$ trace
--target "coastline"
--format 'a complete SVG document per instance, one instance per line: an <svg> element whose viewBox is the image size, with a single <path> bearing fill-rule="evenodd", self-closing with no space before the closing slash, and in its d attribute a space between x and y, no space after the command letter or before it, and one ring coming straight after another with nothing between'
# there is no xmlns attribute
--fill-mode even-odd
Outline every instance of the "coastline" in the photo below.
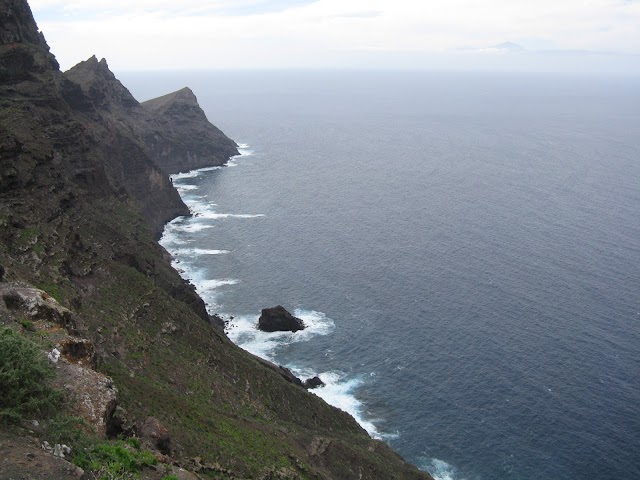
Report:
<svg viewBox="0 0 640 480"><path fill-rule="evenodd" d="M198 190L187 181L216 170L238 166L236 161L254 154L247 143L238 143L239 155L231 156L225 164L199 168L170 175L174 186L189 209L191 216L178 216L166 223L158 243L170 254L172 266L184 280L194 285L197 293L204 300L210 317L224 319L224 332L232 342L244 350L271 364L278 365L276 349L286 344L309 341L317 335L330 335L335 327L335 323L322 312L296 309L294 314L304 320L308 327L305 331L292 334L288 332L266 333L256 328L258 316L236 315L232 312L224 312L223 305L216 302L217 288L236 285L240 280L232 278L204 278L199 266L207 257L230 254L230 250L218 249L186 248L184 240L178 237L187 232L194 234L214 227L209 224L197 224L197 219L217 220L223 218L251 219L265 217L262 213L250 214L219 213L205 207L207 202L194 200L194 192ZM289 370L298 378L303 379L317 375L326 385L309 391L329 404L346 412L374 439L381 440L397 438L398 433L381 432L375 424L376 420L364 417L365 404L357 398L356 393L363 381L358 378L351 378L343 372L332 371L320 372L307 368L299 368L295 364L289 363L279 367ZM186 260L190 257L200 260L195 262ZM189 219L196 220L189 225Z"/></svg>
<svg viewBox="0 0 640 480"><path fill-rule="evenodd" d="M0 324L46 349L56 348L65 355L61 334L80 334L92 367L98 368L117 397L106 400L103 414L84 413L106 429L88 440L96 449L105 442L110 449L119 448L122 439L145 437L148 426L154 426L156 441L145 446L161 455L156 461L223 478L430 478L381 442L373 441L351 416L308 394L232 343L220 329L213 326L202 299L172 266L166 251L154 240L153 231L179 212L189 213L169 178L157 164L150 148L136 132L146 132L143 108L109 70L105 61L92 58L74 71L74 80L62 73L24 0L2 2L8 15L0 17L0 64L6 67L1 88L6 107L0 111L0 124L5 132L1 146L8 166L0 177L3 202L0 211L0 266L1 280L13 285L27 285L66 313L61 317L40 316L23 301L6 301ZM62 405L56 409L65 422L84 404L75 401L92 392L93 385L80 385L80 398L72 392L60 392ZM17 426L8 433L11 438L29 440L37 450L42 441L54 442L54 432L27 430ZM10 460L8 464L32 476L43 476L43 464ZM21 420L48 423L51 419L46 411L37 411ZM172 95L176 102L162 103L168 109L190 107ZM103 467L92 462L87 475L97 474ZM40 332L23 319L31 317L39 322ZM83 448L75 437L66 441L75 449ZM189 145L189 135L179 143ZM161 139L164 128L156 132Z"/></svg>

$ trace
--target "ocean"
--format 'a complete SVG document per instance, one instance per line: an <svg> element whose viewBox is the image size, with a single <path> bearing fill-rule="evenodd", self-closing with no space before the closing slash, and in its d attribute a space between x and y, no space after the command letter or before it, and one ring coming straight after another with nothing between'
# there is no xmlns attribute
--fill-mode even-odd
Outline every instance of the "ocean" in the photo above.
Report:
<svg viewBox="0 0 640 480"><path fill-rule="evenodd" d="M640 83L638 78L415 72L125 72L117 75L140 101L190 85L210 120L241 145L241 153L226 166L174 175L174 182L195 216L171 221L161 242L174 256L174 265L195 284L210 308L230 320L228 336L243 348L291 368L303 378L318 374L328 385L313 392L353 415L373 436L383 439L408 460L441 480L640 479ZM281 304L305 320L308 328L300 333L261 333L255 327L261 309Z"/></svg>

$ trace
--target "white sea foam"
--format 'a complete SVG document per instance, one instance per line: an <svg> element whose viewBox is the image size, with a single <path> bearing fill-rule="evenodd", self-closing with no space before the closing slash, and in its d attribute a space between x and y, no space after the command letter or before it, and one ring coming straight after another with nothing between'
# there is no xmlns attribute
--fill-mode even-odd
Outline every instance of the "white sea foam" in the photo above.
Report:
<svg viewBox="0 0 640 480"><path fill-rule="evenodd" d="M214 290L222 286L229 285L234 285L238 283L238 280L230 279L211 279L207 280L200 280L195 283L197 289L203 291Z"/></svg>
<svg viewBox="0 0 640 480"><path fill-rule="evenodd" d="M189 223L181 227L181 230L185 232L198 232L206 229L215 228L213 227L215 226L206 224L198 223Z"/></svg>
<svg viewBox="0 0 640 480"><path fill-rule="evenodd" d="M357 389L363 382L357 378L349 378L345 375L339 372L326 372L318 375L325 384L325 386L310 391L324 400L328 403L348 413L374 438L382 439L383 436L371 420L363 419L364 405L356 398L354 394Z"/></svg>
<svg viewBox="0 0 640 480"><path fill-rule="evenodd" d="M197 177L199 175L199 171L197 170L191 170L193 171L184 172L170 175L171 179L175 182L175 181L179 181L184 179Z"/></svg>
<svg viewBox="0 0 640 480"><path fill-rule="evenodd" d="M264 217L264 214L236 214L224 213L208 212L205 212L198 214L199 217L207 219L211 219L216 220L216 219L237 218L255 218Z"/></svg>
<svg viewBox="0 0 640 480"><path fill-rule="evenodd" d="M195 217L205 219L213 219L211 220L230 218L255 218L264 217L264 214L244 214L222 213L216 212L212 207L216 204L207 204L200 202L195 202L189 206L192 213Z"/></svg>
<svg viewBox="0 0 640 480"><path fill-rule="evenodd" d="M180 182L181 180L193 178L200 176L204 172L216 170L224 168L220 166L213 166L211 167L206 167L199 169L189 171L170 175L171 179L175 182L177 181Z"/></svg>
<svg viewBox="0 0 640 480"><path fill-rule="evenodd" d="M290 332L263 332L257 329L258 316L243 316L234 318L227 327L227 335L235 343L251 353L268 360L274 361L279 349L288 344L306 341L318 335L327 335L335 329L335 323L322 312L297 309L293 313L305 323L305 329L294 333ZM318 375L326 386L309 391L324 399L328 403L341 409L352 415L361 426L374 438L387 438L388 436L380 432L372 421L364 418L365 409L363 404L354 395L358 387L362 384L362 379L349 377L339 372L330 372L318 373L308 369L302 369L292 365L287 365L299 378L306 378Z"/></svg>
<svg viewBox="0 0 640 480"><path fill-rule="evenodd" d="M178 249L172 249L171 254L176 257L190 256L197 255L220 255L229 253L229 250L204 249L198 248L180 248Z"/></svg>
<svg viewBox="0 0 640 480"><path fill-rule="evenodd" d="M177 245L184 245L188 243L186 239L180 238L180 228L170 223L166 225L162 236L159 243L168 250L171 251L174 249L170 246Z"/></svg>
<svg viewBox="0 0 640 480"><path fill-rule="evenodd" d="M278 349L288 344L306 341L318 335L325 335L333 331L335 327L334 321L321 312L306 310L296 309L293 314L304 321L305 329L294 333L290 332L264 332L257 329L258 316L240 316L233 319L228 325L227 334L232 341L246 350L268 360L273 360Z"/></svg>
<svg viewBox="0 0 640 480"><path fill-rule="evenodd" d="M250 149L248 144L239 144L238 146L238 150L240 154L240 156L248 156L253 155L254 151Z"/></svg>
<svg viewBox="0 0 640 480"><path fill-rule="evenodd" d="M186 184L187 185L178 184L174 184L174 186L178 191L179 192L184 192L198 190L200 187L196 185Z"/></svg>
<svg viewBox="0 0 640 480"><path fill-rule="evenodd" d="M429 472L433 476L434 480L466 480L463 478L458 476L456 469L451 465L444 461L440 460L436 458L431 458L433 459L426 460L422 466L421 464L421 469Z"/></svg>

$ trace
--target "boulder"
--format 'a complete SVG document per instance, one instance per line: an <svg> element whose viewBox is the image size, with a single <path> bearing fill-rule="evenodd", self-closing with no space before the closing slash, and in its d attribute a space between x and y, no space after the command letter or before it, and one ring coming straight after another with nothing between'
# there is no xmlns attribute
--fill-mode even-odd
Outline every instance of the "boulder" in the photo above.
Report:
<svg viewBox="0 0 640 480"><path fill-rule="evenodd" d="M307 389L314 389L320 387L325 386L325 384L318 376L314 376L314 377L308 379L303 382L303 386Z"/></svg>
<svg viewBox="0 0 640 480"><path fill-rule="evenodd" d="M160 422L156 417L148 417L146 419L139 429L140 438L145 446L162 454L167 456L171 454L171 439L167 429Z"/></svg>
<svg viewBox="0 0 640 480"><path fill-rule="evenodd" d="M3 301L4 307L11 311L21 312L27 315L32 320L38 320L54 322L64 327L71 332L75 332L76 328L75 319L71 311L61 305L52 297L44 291L23 283L10 283L0 286L0 297Z"/></svg>
<svg viewBox="0 0 640 480"><path fill-rule="evenodd" d="M261 315L258 322L258 328L263 331L269 332L282 331L289 331L294 332L305 329L305 326L302 320L292 315L282 306L279 305L275 307L262 309Z"/></svg>
<svg viewBox="0 0 640 480"><path fill-rule="evenodd" d="M56 376L52 382L52 386L64 392L67 407L72 415L82 418L86 424L100 437L105 436L109 428L110 421L118 403L118 392L111 378L90 368L88 358L81 363L73 359L69 360L64 356L56 363Z"/></svg>

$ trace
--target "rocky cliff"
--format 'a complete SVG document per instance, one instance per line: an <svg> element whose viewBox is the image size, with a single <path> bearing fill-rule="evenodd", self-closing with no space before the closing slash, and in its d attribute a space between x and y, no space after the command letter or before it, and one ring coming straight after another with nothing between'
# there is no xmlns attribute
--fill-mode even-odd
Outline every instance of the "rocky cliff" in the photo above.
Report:
<svg viewBox="0 0 640 480"><path fill-rule="evenodd" d="M40 349L40 356L54 347L64 353L54 369L63 398L52 421L49 413L34 413L0 432L0 444L5 455L0 464L0 479L14 478L17 473L32 478L61 478L81 474L58 458L54 463L39 446L43 440L54 442L62 435L52 427L81 416L80 430L94 434L90 444L67 432L75 463L88 470L85 478L107 478L109 465L97 462L110 452L137 459L135 476L160 479L170 472L182 478L332 479L425 479L429 476L406 463L383 443L373 439L348 415L288 381L274 369L233 345L210 321L202 301L170 265L165 251L154 241L164 221L188 212L167 177L167 172L221 163L236 150L234 144L203 123L212 134L195 147L184 128L205 118L188 89L140 105L112 75L105 62L93 58L63 75L36 25L25 0L0 0L0 283L0 333L16 332ZM134 439L126 443L95 444L117 436ZM138 439L156 455L153 462L145 455ZM40 317L40 311L59 312ZM0 403L0 419L6 406Z"/></svg>
<svg viewBox="0 0 640 480"><path fill-rule="evenodd" d="M169 174L210 166L221 166L232 156L238 154L237 145L222 132L209 122L192 91L186 87L180 90L139 104L109 69L105 60L98 61L95 56L88 60L80 63L65 73L66 77L80 86L104 117L115 119L126 124L129 131L139 139L156 165Z"/></svg>

